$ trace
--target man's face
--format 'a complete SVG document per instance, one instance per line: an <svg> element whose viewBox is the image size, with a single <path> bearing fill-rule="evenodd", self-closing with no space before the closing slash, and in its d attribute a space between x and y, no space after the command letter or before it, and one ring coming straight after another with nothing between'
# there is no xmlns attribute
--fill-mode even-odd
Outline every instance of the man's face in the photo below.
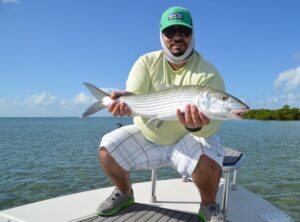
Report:
<svg viewBox="0 0 300 222"><path fill-rule="evenodd" d="M192 36L192 30L184 26L181 26L177 25L175 26L171 26L163 30L163 42L164 40L166 46L171 52L174 56L180 56L184 54L188 47L190 43Z"/></svg>

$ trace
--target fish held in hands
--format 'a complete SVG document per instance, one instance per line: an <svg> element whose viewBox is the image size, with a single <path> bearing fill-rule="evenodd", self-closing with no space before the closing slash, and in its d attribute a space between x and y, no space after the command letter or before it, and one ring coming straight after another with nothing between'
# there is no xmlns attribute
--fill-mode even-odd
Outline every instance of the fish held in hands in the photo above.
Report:
<svg viewBox="0 0 300 222"><path fill-rule="evenodd" d="M224 120L241 119L243 114L249 111L249 107L239 99L225 92L206 86L170 86L164 87L158 92L154 92L143 95L134 95L122 96L115 100L111 99L110 95L97 87L89 83L83 83L95 97L98 101L91 106L82 114L82 118L87 117L107 107L115 101L118 101L126 103L133 116L141 116L149 119L148 123L166 121L171 121L178 120L176 113L177 108L184 113L186 105L193 105L197 106L198 110L210 119L219 120Z"/></svg>

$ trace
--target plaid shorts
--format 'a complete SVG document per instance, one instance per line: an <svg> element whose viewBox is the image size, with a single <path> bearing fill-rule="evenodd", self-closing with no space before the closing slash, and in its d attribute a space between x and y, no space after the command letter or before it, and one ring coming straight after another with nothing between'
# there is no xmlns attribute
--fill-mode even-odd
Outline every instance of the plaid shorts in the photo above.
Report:
<svg viewBox="0 0 300 222"><path fill-rule="evenodd" d="M120 166L127 171L130 171L132 168L137 169L155 169L167 166L170 166L176 169L181 175L191 176L201 155L205 155L217 162L222 168L224 155L224 151L219 142L219 138L215 135L205 139L201 137L196 137L189 133L185 134L177 143L169 145L158 145L146 139L138 128L134 125L129 125L117 129L103 136L99 149L105 147Z"/></svg>

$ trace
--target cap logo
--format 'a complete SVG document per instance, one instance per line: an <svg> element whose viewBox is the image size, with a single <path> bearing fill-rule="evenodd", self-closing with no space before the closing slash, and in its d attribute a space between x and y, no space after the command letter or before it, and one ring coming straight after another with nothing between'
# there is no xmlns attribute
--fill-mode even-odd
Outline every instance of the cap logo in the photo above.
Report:
<svg viewBox="0 0 300 222"><path fill-rule="evenodd" d="M179 19L183 20L183 14L179 13L173 13L168 16L168 20Z"/></svg>

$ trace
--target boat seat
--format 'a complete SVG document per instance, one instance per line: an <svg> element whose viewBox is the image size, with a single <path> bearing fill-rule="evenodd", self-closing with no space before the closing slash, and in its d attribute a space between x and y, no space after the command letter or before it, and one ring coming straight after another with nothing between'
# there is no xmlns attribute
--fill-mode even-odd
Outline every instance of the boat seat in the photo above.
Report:
<svg viewBox="0 0 300 222"><path fill-rule="evenodd" d="M240 151L225 147L225 149L224 147L225 152L222 170L224 174L223 193L221 207L226 217L228 209L228 204L230 180L230 173L232 172L234 173L231 185L231 189L233 190L237 189L237 172L238 170L242 165L246 158L244 154ZM152 181L151 202L153 203L157 202L156 191L157 169L152 169ZM191 181L191 179L184 178L183 181Z"/></svg>

